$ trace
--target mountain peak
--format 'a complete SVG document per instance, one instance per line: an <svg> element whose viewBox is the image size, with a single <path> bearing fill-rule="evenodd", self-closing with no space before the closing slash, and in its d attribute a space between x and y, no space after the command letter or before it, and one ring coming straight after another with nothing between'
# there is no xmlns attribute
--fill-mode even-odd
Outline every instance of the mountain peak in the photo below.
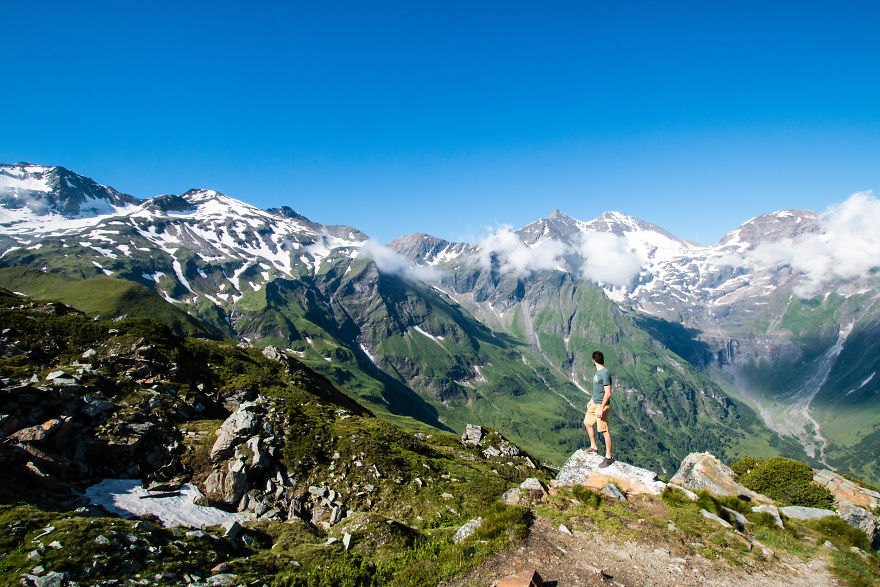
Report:
<svg viewBox="0 0 880 587"><path fill-rule="evenodd" d="M752 218L722 238L718 245L727 246L735 246L739 248L751 248L764 242L776 241L795 237L805 233L815 232L819 230L819 215L812 211L801 209L790 209L765 214Z"/></svg>
<svg viewBox="0 0 880 587"><path fill-rule="evenodd" d="M0 204L20 220L53 214L73 218L93 216L111 213L114 209L143 203L137 198L118 192L109 186L105 186L60 166L46 166L27 163L0 164Z"/></svg>

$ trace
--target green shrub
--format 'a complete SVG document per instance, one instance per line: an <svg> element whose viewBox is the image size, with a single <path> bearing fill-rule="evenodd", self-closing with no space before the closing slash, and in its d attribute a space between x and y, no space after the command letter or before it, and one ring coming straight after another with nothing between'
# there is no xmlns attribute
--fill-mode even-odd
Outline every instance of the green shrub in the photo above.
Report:
<svg viewBox="0 0 880 587"><path fill-rule="evenodd" d="M767 496L777 501L801 506L825 508L830 507L833 502L833 497L830 491L826 488L812 484L813 476L812 469L806 464L781 457L776 457L759 462L753 469L739 477L739 482L750 489Z"/></svg>
<svg viewBox="0 0 880 587"><path fill-rule="evenodd" d="M691 503L691 501L682 491L668 487L666 487L662 493L661 498L667 505L675 507Z"/></svg>
<svg viewBox="0 0 880 587"><path fill-rule="evenodd" d="M594 508L592 509L597 509L602 502L602 498L600 494L582 485L574 485L572 488L572 493L577 500L581 502L584 506Z"/></svg>
<svg viewBox="0 0 880 587"><path fill-rule="evenodd" d="M848 548L854 546L866 551L870 551L870 545L866 534L862 530L852 527L842 519L836 516L829 516L816 520L807 521L805 524L819 532L839 547Z"/></svg>

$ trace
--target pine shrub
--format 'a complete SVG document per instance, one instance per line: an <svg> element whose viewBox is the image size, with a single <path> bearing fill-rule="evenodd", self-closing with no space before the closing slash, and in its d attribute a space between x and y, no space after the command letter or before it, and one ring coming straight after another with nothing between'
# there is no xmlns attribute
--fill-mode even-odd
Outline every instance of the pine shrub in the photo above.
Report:
<svg viewBox="0 0 880 587"><path fill-rule="evenodd" d="M739 482L750 489L778 501L794 505L822 508L829 508L833 503L833 496L827 488L813 484L813 476L812 469L804 463L781 457L777 457L757 462L747 473L739 477Z"/></svg>

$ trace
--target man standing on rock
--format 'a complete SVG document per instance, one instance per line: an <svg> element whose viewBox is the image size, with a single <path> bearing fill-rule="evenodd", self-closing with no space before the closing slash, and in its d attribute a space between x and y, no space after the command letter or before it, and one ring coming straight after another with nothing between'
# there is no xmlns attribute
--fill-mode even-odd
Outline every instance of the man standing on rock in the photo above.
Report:
<svg viewBox="0 0 880 587"><path fill-rule="evenodd" d="M612 442L608 424L609 406L611 392L612 378L610 372L605 367L603 353L595 350L592 354L592 361L596 369L593 379L593 388L592 397L588 404L584 424L587 429L591 446L586 452L594 453L598 452L596 437L593 427L595 425L599 432L603 434L606 456L598 466L603 469L614 462L612 455Z"/></svg>

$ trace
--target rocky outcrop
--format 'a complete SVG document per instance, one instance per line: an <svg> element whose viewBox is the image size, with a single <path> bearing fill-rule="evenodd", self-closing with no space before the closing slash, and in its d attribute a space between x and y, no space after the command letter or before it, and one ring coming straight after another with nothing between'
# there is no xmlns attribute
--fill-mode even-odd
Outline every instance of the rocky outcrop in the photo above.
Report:
<svg viewBox="0 0 880 587"><path fill-rule="evenodd" d="M660 495L667 485L659 480L655 472L618 461L605 468L598 468L604 458L594 453L590 453L585 450L577 450L565 463L552 483L554 487L577 485L582 485L598 491L612 483L627 495L638 494Z"/></svg>
<svg viewBox="0 0 880 587"><path fill-rule="evenodd" d="M709 453L691 453L685 458L676 474L672 477L671 482L695 491L705 490L714 495L735 496L750 501L769 504L772 500L741 485L734 480L735 475L732 470Z"/></svg>
<svg viewBox="0 0 880 587"><path fill-rule="evenodd" d="M481 448L483 457L488 459L497 457L501 458L512 457L516 458L531 468L537 468L535 461L518 447L496 431L488 430L478 425L468 424L464 433L460 439L463 444L475 446Z"/></svg>
<svg viewBox="0 0 880 587"><path fill-rule="evenodd" d="M837 502L845 502L865 509L872 510L880 506L880 493L866 488L832 471L826 469L822 470L814 470L813 482L829 489Z"/></svg>

